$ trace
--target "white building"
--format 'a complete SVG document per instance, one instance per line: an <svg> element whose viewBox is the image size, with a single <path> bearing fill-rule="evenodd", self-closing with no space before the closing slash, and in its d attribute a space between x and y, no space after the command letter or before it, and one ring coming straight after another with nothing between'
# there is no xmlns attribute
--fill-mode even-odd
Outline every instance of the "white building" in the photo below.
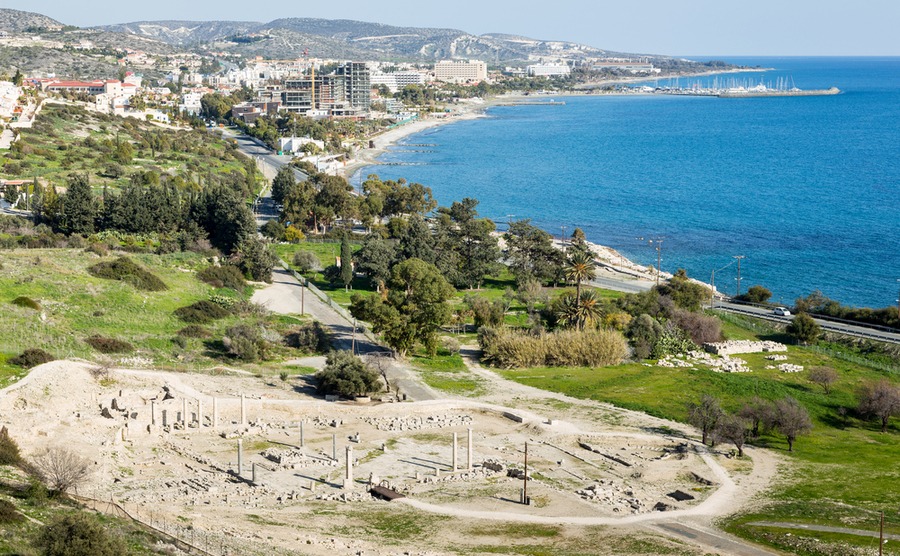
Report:
<svg viewBox="0 0 900 556"><path fill-rule="evenodd" d="M309 137L283 137L279 139L279 150L286 153L289 152L294 154L299 153L304 145L311 143L317 146L321 152L325 150L325 142L320 140L315 140Z"/></svg>
<svg viewBox="0 0 900 556"><path fill-rule="evenodd" d="M373 88L383 85L387 86L391 93L395 93L407 86L412 85L423 85L425 82L425 77L422 73L414 71L401 71L389 73L375 72L370 73L370 83Z"/></svg>
<svg viewBox="0 0 900 556"><path fill-rule="evenodd" d="M435 80L440 81L454 83L479 82L483 81L487 79L487 66L485 62L477 60L471 60L467 61L442 61L435 64Z"/></svg>
<svg viewBox="0 0 900 556"><path fill-rule="evenodd" d="M528 75L538 77L565 76L569 75L571 72L571 68L565 64L535 64L527 66L526 70Z"/></svg>
<svg viewBox="0 0 900 556"><path fill-rule="evenodd" d="M201 110L201 100L204 94L200 92L187 92L182 95L181 102L181 109L187 111L189 114L194 115L199 114Z"/></svg>

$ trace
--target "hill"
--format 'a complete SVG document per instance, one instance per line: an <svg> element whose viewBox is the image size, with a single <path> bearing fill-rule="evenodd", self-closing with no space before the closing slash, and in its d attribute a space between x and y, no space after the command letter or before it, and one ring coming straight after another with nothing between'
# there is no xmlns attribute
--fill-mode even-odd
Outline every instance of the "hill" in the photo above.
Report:
<svg viewBox="0 0 900 556"><path fill-rule="evenodd" d="M49 17L36 13L4 8L0 8L0 31L13 32L19 32L60 29L65 25Z"/></svg>
<svg viewBox="0 0 900 556"><path fill-rule="evenodd" d="M96 29L156 39L180 46L205 44L217 50L224 50L249 56L290 57L301 56L307 49L315 57L354 57L385 60L397 59L427 61L454 58L477 58L496 63L524 62L545 56L560 57L574 60L616 54L601 49L565 41L549 41L502 34L474 35L458 29L405 27L351 20L331 20L311 18L285 18L265 23L233 22L147 21L100 27Z"/></svg>

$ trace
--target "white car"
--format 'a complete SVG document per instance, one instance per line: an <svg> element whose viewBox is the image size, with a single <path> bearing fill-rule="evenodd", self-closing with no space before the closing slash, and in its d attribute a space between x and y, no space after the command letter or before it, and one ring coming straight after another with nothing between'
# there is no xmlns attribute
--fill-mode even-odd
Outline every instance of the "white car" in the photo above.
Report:
<svg viewBox="0 0 900 556"><path fill-rule="evenodd" d="M791 312L786 308L782 307L776 307L773 312L775 315L784 316L790 316Z"/></svg>

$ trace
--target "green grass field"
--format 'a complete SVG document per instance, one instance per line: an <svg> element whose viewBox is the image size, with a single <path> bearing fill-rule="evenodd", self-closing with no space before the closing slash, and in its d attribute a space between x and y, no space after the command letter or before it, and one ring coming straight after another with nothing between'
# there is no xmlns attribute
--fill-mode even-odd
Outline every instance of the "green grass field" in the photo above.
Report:
<svg viewBox="0 0 900 556"><path fill-rule="evenodd" d="M103 357L84 342L87 337L96 334L130 342L135 348L135 353L116 357L139 357L158 367L184 370L199 369L224 362L238 364L222 354L217 342L228 327L246 321L248 317L230 316L203 326L213 332L210 339L187 338L183 347L172 341L186 324L173 315L175 309L218 295L240 298L251 293L214 288L198 280L194 273L210 264L205 258L193 253L178 253L165 255L129 254L130 258L155 274L169 287L167 291L145 292L123 282L97 278L86 272L88 267L102 260L111 260L115 255L103 258L80 249L0 250L3 272L0 278L0 304L3 308L4 333L0 335L0 381L23 375L23 369L8 364L6 360L28 348L41 348L60 358L76 357L99 361ZM293 317L260 316L251 318L278 332L303 322ZM41 311L14 305L10 302L21 295L40 303ZM283 346L274 346L272 357L296 356L297 352Z"/></svg>
<svg viewBox="0 0 900 556"><path fill-rule="evenodd" d="M773 546L794 550L795 532L777 530L762 532L746 524L751 521L772 520L871 529L877 525L877 512L885 511L889 531L900 532L900 421L896 418L886 434L881 433L879 423L856 416L856 390L864 383L885 377L884 372L817 353L809 349L791 346L788 362L805 366L827 365L836 369L841 377L829 395L807 380L808 371L788 374L764 367L769 363L761 353L739 356L746 361L753 372L736 374L714 372L705 368L679 369L666 368L647 363L632 363L606 368L535 368L499 372L505 377L529 385L579 398L596 400L682 422L687 420L687 405L707 393L719 398L725 409L734 411L754 395L773 400L791 395L810 412L814 426L812 434L797 439L794 452L788 453L786 439L776 434L765 434L755 443L788 458L787 468L770 492L771 501L761 511L735 517L727 522L727 529L749 539L763 538ZM733 321L724 326L730 338L755 338L757 333ZM842 535L842 541L861 547L869 546L869 539ZM804 535L817 537L816 533L804 531Z"/></svg>

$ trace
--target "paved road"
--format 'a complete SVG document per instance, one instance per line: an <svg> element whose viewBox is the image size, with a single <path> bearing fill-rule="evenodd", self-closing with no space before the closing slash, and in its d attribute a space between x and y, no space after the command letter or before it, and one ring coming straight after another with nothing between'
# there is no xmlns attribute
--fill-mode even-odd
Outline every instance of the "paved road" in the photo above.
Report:
<svg viewBox="0 0 900 556"><path fill-rule="evenodd" d="M746 544L746 542L738 539L734 539L722 532L703 529L677 522L664 522L647 527L669 536L680 538L701 546L714 549L720 554L731 556L773 556L777 553L752 545Z"/></svg>
<svg viewBox="0 0 900 556"><path fill-rule="evenodd" d="M354 332L354 324L302 286L300 282L288 272L277 267L273 272L273 282L271 286L255 292L252 301L280 314L308 314L328 328L331 333L333 347L342 350L351 350L360 355L390 353L388 349L368 339L361 331L360 324ZM408 400L420 401L439 399L438 395L428 387L420 383L415 375L405 363L399 360L389 359L387 374L389 382L397 387L401 393L406 395Z"/></svg>
<svg viewBox="0 0 900 556"><path fill-rule="evenodd" d="M824 330L862 338L900 344L900 333L887 331L860 325L850 324L817 318L813 318ZM786 324L790 322L793 316L782 316L774 315L771 309L720 301L714 303L714 309L746 315Z"/></svg>
<svg viewBox="0 0 900 556"><path fill-rule="evenodd" d="M747 523L750 526L767 527L813 531L844 534L856 536L879 538L880 533L877 531L854 529L839 527L826 526L781 522L759 521ZM900 540L900 535L886 533L883 538L891 540Z"/></svg>

